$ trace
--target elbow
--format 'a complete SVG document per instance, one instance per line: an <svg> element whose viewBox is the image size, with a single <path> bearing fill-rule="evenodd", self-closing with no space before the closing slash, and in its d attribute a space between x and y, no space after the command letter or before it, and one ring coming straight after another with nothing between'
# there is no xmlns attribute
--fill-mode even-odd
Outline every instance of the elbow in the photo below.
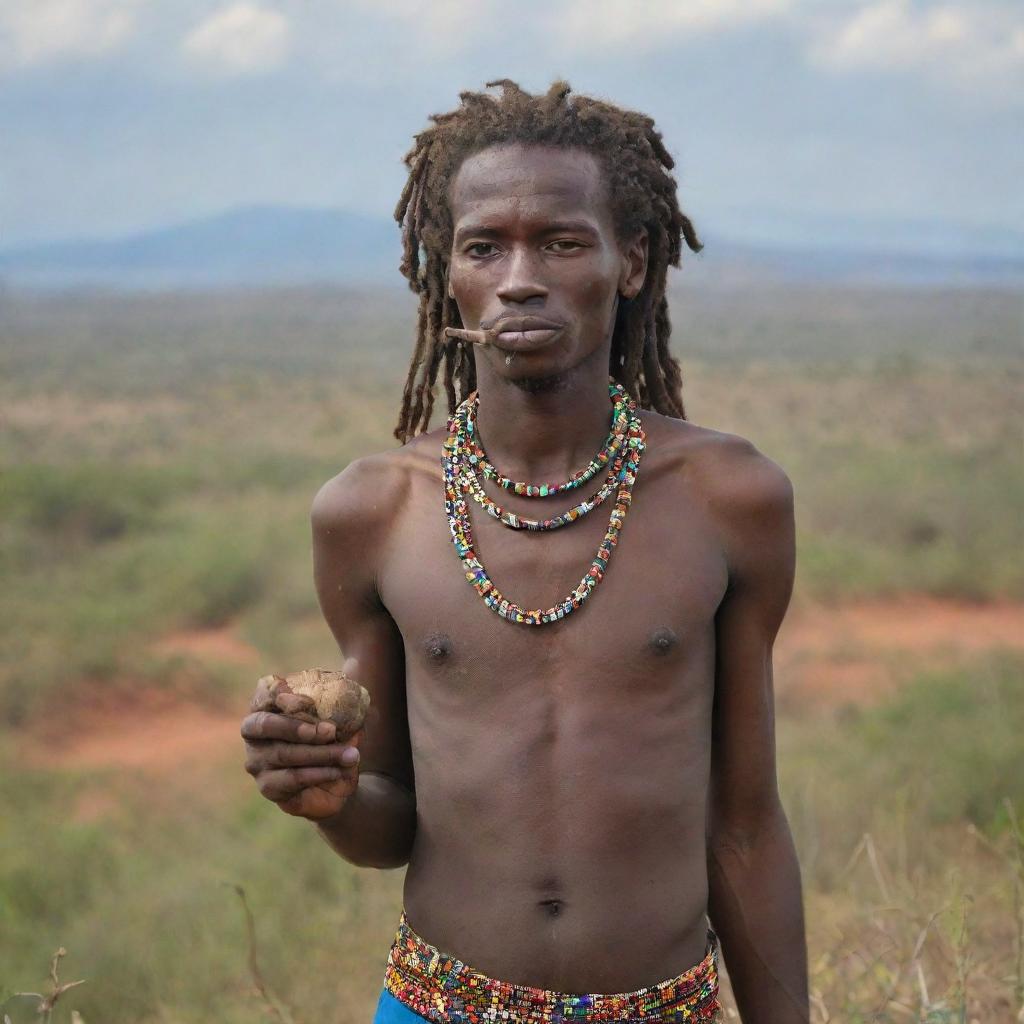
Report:
<svg viewBox="0 0 1024 1024"><path fill-rule="evenodd" d="M364 858L345 858L356 867L382 870L394 870L407 866L409 862L409 856L389 856L380 855Z"/></svg>
<svg viewBox="0 0 1024 1024"><path fill-rule="evenodd" d="M356 867L383 870L394 870L407 866L410 861L412 846L411 842L402 848L379 845L364 845L356 847L348 846L340 849L338 843L332 843L328 837L324 836L343 860Z"/></svg>
<svg viewBox="0 0 1024 1024"><path fill-rule="evenodd" d="M377 868L379 870L395 870L408 866L411 857L407 854L401 857L397 857L387 860L382 860L378 863L370 866Z"/></svg>
<svg viewBox="0 0 1024 1024"><path fill-rule="evenodd" d="M357 867L370 868L380 870L396 870L407 866L410 862L412 849L412 841L400 847L396 846L380 847L368 851L363 855L352 861Z"/></svg>

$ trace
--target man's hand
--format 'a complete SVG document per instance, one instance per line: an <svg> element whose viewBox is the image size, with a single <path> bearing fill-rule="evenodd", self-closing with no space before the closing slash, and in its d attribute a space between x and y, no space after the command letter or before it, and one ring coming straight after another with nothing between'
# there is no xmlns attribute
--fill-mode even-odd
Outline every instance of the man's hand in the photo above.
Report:
<svg viewBox="0 0 1024 1024"><path fill-rule="evenodd" d="M362 728L343 742L337 742L335 725L329 722L307 723L276 712L258 711L247 716L242 723L241 732L246 748L245 770L256 779L261 794L289 814L317 821L336 815L356 790L358 782L358 745L364 734Z"/></svg>

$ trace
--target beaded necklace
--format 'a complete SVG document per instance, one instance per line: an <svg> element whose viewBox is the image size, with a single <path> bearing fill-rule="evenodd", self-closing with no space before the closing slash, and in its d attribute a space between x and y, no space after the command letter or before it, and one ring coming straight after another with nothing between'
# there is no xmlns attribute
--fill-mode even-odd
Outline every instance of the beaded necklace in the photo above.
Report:
<svg viewBox="0 0 1024 1024"><path fill-rule="evenodd" d="M468 460L477 467L484 477L491 479L502 488L527 497L545 497L573 489L587 482L614 457L619 448L627 426L629 397L622 385L609 376L609 393L613 403L612 427L603 447L585 469L572 474L568 481L558 484L531 485L527 483L513 481L498 472L489 461L478 440L476 432L476 413L479 403L478 391L469 396L464 413L466 428L472 450Z"/></svg>
<svg viewBox="0 0 1024 1024"><path fill-rule="evenodd" d="M629 508L640 459L646 447L645 437L634 401L622 390L626 406L626 431L619 446L622 450L613 463L614 484L618 489L608 528L588 569L575 589L562 601L546 609L527 609L504 597L488 576L474 549L470 513L465 494L472 492L471 477L479 485L478 464L469 461L469 454L475 452L467 420L468 408L479 400L476 393L467 397L450 418L448 424L449 434L443 445L442 464L445 494L445 509L456 552L463 565L467 582L479 593L487 607L508 621L529 625L541 625L561 619L579 608L602 580ZM578 519L581 514L577 507L555 519L567 518L559 526ZM620 386L610 379L609 390L613 396ZM507 520L498 515L499 520L510 526ZM591 509L598 503L591 498ZM536 526L532 528L556 528Z"/></svg>
<svg viewBox="0 0 1024 1024"><path fill-rule="evenodd" d="M615 443L615 456L606 479L599 491L590 498L552 518L539 520L526 518L505 510L490 498L483 489L479 461L474 461L473 452L483 450L472 445L459 449L459 456L467 460L474 471L463 474L461 481L463 493L467 493L491 516L513 529L546 530L559 528L577 520L604 502L621 483L628 468L629 453L635 450L639 441L638 426L630 424L627 417L625 429ZM466 419L465 412L461 411L456 414ZM550 490L549 494L558 493Z"/></svg>

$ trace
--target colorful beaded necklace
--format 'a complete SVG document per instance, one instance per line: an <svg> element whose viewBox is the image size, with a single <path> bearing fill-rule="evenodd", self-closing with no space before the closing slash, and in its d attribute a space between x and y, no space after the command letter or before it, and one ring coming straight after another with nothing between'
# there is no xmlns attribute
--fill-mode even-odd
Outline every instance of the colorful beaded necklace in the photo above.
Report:
<svg viewBox="0 0 1024 1024"><path fill-rule="evenodd" d="M472 479L479 485L479 459L476 463L469 461L469 454L476 451L467 421L468 409L478 401L477 393L468 396L448 421L449 434L443 445L442 464L445 494L445 509L456 552L463 565L467 581L479 593L487 607L509 621L529 625L540 625L559 620L579 608L603 578L631 502L632 489L641 457L646 447L645 437L634 401L622 390L626 406L626 431L619 445L621 452L615 458L611 475L618 489L607 531L590 566L575 589L562 601L546 609L527 609L505 598L489 578L474 550L469 506L464 496L472 491ZM556 518L560 527L581 517L578 506ZM614 401L619 385L609 379L609 391ZM510 526L514 525L498 514L499 520ZM588 512L598 503L592 498ZM532 528L557 528L551 525Z"/></svg>
<svg viewBox="0 0 1024 1024"><path fill-rule="evenodd" d="M526 497L546 497L576 488L587 482L614 457L620 447L627 427L629 411L628 407L629 397L622 385L609 378L609 392L613 402L612 427L603 447L585 469L572 474L568 481L558 484L531 485L527 483L513 481L498 472L488 459L478 441L475 428L479 397L477 391L471 395L465 409L465 425L471 448L469 461L476 466L485 478L491 479L502 488Z"/></svg>
<svg viewBox="0 0 1024 1024"><path fill-rule="evenodd" d="M601 504L620 486L628 469L629 454L639 445L639 428L637 424L630 424L627 416L621 436L616 438L613 449L615 456L605 482L594 496L550 519L534 520L517 515L502 508L487 495L482 486L480 464L474 460L473 452L483 450L475 443L459 450L459 454L475 471L464 474L461 479L464 493L468 493L488 514L513 529L539 530L555 529L569 524L584 516ZM456 414L468 419L461 410ZM549 489L548 494L559 493ZM471 432L473 426L465 424Z"/></svg>

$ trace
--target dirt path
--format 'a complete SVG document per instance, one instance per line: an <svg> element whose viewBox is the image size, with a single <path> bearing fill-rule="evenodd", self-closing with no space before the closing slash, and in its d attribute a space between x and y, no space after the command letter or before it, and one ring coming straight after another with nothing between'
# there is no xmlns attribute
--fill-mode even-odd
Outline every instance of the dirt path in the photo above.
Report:
<svg viewBox="0 0 1024 1024"><path fill-rule="evenodd" d="M246 699L240 695L237 708L212 707L193 697L160 689L138 687L129 680L116 680L81 693L76 703L60 721L48 720L33 726L19 742L17 758L29 768L56 768L81 775L83 783L71 815L77 821L90 821L116 810L120 803L119 792L126 786L144 787L153 792L187 791L202 787L207 795L230 798L253 785L244 772L244 746L239 732ZM255 675L260 659L259 651L239 637L232 627L170 634L151 646L156 655L185 660L192 674L206 666L235 666L243 674Z"/></svg>
<svg viewBox="0 0 1024 1024"><path fill-rule="evenodd" d="M153 652L164 656L190 658L202 661L214 661L241 665L258 661L260 655L258 649L238 636L234 627L226 626L218 629L181 631L168 635L153 645Z"/></svg>
<svg viewBox="0 0 1024 1024"><path fill-rule="evenodd" d="M40 729L34 734L26 752L29 763L76 769L120 768L152 771L162 774L174 771L188 771L192 765L239 755L242 743L239 733L242 715L205 708L198 703L164 698L149 691L140 691L137 700L114 707L96 707L76 712L71 730Z"/></svg>
<svg viewBox="0 0 1024 1024"><path fill-rule="evenodd" d="M912 600L859 603L830 608L817 606L793 609L784 626L775 649L776 687L781 709L874 701L900 684L907 670L942 664L997 648L1024 650L1024 605L978 605L918 598ZM56 767L86 772L116 769L140 776L175 779L189 786L214 774L231 790L249 783L242 770L244 755L239 730L243 709L212 710L195 701L152 690L125 691L123 686L114 694L101 691L57 726L51 723L32 729L21 742L20 754L28 765ZM228 628L170 635L153 648L165 654L179 654L201 663L236 664L241 671L252 670L260 658L257 650ZM105 812L103 797L84 789L76 811L77 817L88 818Z"/></svg>
<svg viewBox="0 0 1024 1024"><path fill-rule="evenodd" d="M833 607L815 606L794 609L786 619L775 647L776 688L784 707L810 701L817 705L865 704L878 699L898 687L909 672L951 665L965 658L1000 649L1024 651L1024 604L976 604L917 597L907 600L862 602Z"/></svg>
<svg viewBox="0 0 1024 1024"><path fill-rule="evenodd" d="M237 756L241 744L239 729L245 701L240 700L238 709L222 709L208 706L197 699L154 688L140 688L120 679L83 691L62 722L44 721L26 736L24 754L31 765L43 763L70 768L99 768L111 766L159 771L187 770L190 765L222 756ZM196 667L236 665L240 673L254 672L260 656L257 648L246 642L230 627L174 633L158 641L151 648L155 654L186 659L192 671Z"/></svg>
<svg viewBox="0 0 1024 1024"><path fill-rule="evenodd" d="M804 651L821 651L851 645L871 650L897 649L913 653L945 650L971 653L998 647L1024 648L1024 606L1017 604L973 604L919 597L902 601L864 602L833 607L815 606L794 610L780 632L780 644Z"/></svg>

